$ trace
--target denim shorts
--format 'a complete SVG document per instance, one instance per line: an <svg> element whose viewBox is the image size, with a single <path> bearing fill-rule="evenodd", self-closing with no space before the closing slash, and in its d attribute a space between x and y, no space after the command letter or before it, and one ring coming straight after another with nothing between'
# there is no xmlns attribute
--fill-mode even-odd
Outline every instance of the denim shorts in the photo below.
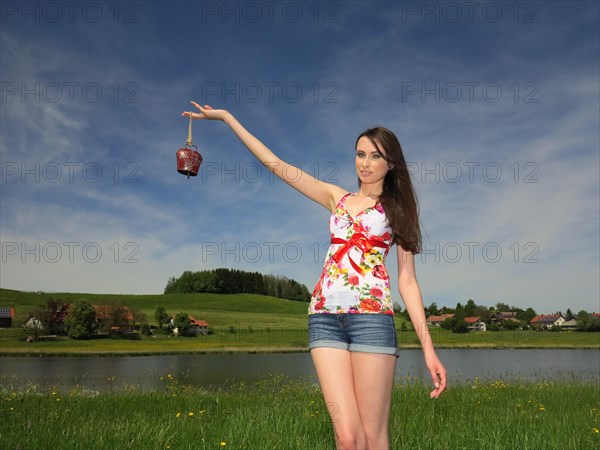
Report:
<svg viewBox="0 0 600 450"><path fill-rule="evenodd" d="M399 356L396 333L393 316L386 314L335 314L317 313L308 315L309 349L324 347L344 349L349 351L388 354Z"/></svg>

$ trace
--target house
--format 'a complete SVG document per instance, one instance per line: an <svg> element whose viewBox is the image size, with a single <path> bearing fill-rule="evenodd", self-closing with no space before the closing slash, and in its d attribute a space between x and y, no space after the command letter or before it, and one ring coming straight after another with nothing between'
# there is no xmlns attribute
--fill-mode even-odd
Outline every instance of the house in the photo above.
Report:
<svg viewBox="0 0 600 450"><path fill-rule="evenodd" d="M11 327L12 325L12 321L15 315L14 308L6 307L0 307L0 327Z"/></svg>
<svg viewBox="0 0 600 450"><path fill-rule="evenodd" d="M565 320L561 325L561 329L564 330L576 330L577 328L577 320L574 318L573 318L569 320Z"/></svg>
<svg viewBox="0 0 600 450"><path fill-rule="evenodd" d="M502 311L498 312L495 312L490 319L492 323L496 323L500 325L505 321L508 320L519 321L517 318L517 313L512 311Z"/></svg>
<svg viewBox="0 0 600 450"><path fill-rule="evenodd" d="M206 335L208 334L209 326L207 322L203 320L198 320L193 316L188 316L190 320L190 326L186 332L187 335L200 335L198 334Z"/></svg>
<svg viewBox="0 0 600 450"><path fill-rule="evenodd" d="M467 328L471 331L485 331L487 330L485 322L481 321L479 316L475 317L471 316L473 317L465 317L464 320L467 325Z"/></svg>
<svg viewBox="0 0 600 450"><path fill-rule="evenodd" d="M450 318L454 317L454 314L444 314L440 315L432 315L428 317L426 321L427 325L434 326L440 326L442 322L448 318Z"/></svg>
<svg viewBox="0 0 600 450"><path fill-rule="evenodd" d="M555 325L561 326L565 321L564 317L560 314L552 314L548 315L537 315L531 319L529 323L533 326L537 328L541 328L546 329L551 327Z"/></svg>

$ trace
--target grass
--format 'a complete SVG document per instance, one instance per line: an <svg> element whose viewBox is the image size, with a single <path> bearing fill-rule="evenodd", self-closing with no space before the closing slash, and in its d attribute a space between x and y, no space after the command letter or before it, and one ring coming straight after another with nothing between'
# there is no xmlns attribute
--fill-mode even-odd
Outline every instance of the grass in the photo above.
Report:
<svg viewBox="0 0 600 450"><path fill-rule="evenodd" d="M14 307L22 321L27 313L44 304L48 298L58 298L70 303L80 298L85 298L93 304L109 304L113 301L145 313L151 324L156 324L153 317L157 307L164 307L169 314L174 315L179 312L185 312L209 323L212 335L194 338L142 337L138 340L118 338L91 339L86 341L64 340L26 342L23 330L18 328L0 329L0 353L13 355L24 354L141 354L205 352L256 351L306 351L308 342L307 331L307 303L251 294L224 295L209 294L124 295L68 293L40 294L4 289L0 289L0 306ZM476 332L458 334L436 327L430 327L430 334L437 348L600 348L600 333L572 332L546 332L524 331ZM410 323L407 327L408 331L401 331L403 319L397 316L398 343L402 348L419 348L420 344Z"/></svg>
<svg viewBox="0 0 600 450"><path fill-rule="evenodd" d="M47 389L31 386L19 390L11 387L9 381L4 380L0 389L0 441L5 449L37 449L58 448L81 449L137 448L154 449L330 449L335 447L327 408L318 385L277 376L265 379L254 385L237 384L230 388L210 391L190 386L166 373L163 377L164 389L144 393L135 386L123 386L107 394L80 389L62 390L58 387ZM429 387L411 379L394 386L390 434L393 448L436 449L585 449L600 448L600 393L595 382L572 380L526 383L482 382L476 379L468 384L451 388L435 401L428 398Z"/></svg>

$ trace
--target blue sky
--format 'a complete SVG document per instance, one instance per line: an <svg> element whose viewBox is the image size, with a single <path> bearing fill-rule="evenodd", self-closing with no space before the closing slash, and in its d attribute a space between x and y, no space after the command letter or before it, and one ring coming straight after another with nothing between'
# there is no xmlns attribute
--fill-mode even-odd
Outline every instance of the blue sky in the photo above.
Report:
<svg viewBox="0 0 600 450"><path fill-rule="evenodd" d="M470 298L487 306L502 302L544 313L600 309L599 264L599 7L597 2L464 2L83 2L70 7L60 2L3 2L1 21L1 231L2 253L0 287L36 291L119 293L161 293L169 277L185 271L226 267L292 277L313 289L322 266L328 239L328 212L269 175L222 122L195 121L193 139L205 159L199 177L188 179L176 172L175 151L186 143L187 121L179 115L194 100L231 111L244 125L282 158L315 175L352 191L356 189L353 156L355 137L366 128L383 124L399 136L419 197L426 252L415 257L424 303L453 306ZM396 259L390 256L387 267L396 274ZM394 285L394 301L401 301Z"/></svg>

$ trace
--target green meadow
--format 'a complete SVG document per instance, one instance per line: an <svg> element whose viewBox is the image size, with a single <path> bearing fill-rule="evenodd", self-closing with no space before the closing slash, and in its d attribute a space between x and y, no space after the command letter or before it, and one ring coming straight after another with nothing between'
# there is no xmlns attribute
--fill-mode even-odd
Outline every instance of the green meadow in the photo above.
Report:
<svg viewBox="0 0 600 450"><path fill-rule="evenodd" d="M49 340L26 341L26 335L21 327L0 328L0 354L141 354L219 352L261 352L306 351L308 342L307 331L307 303L251 294L222 295L218 294L184 294L140 295L63 293L41 294L4 289L0 289L0 306L16 308L17 321L23 321L29 312L45 304L48 298L57 298L69 303L83 297L93 304L108 304L114 302L145 313L151 325L157 325L153 315L157 307L164 307L170 316L183 312L208 322L211 332L208 336L188 337L171 337L159 334L149 337L136 335L132 336L94 338L87 340L75 340L59 337ZM458 334L432 326L429 333L437 348L600 348L600 333L515 331L477 332ZM419 343L411 324L407 322L403 330L403 318L399 315L396 319L399 345L404 348L419 348Z"/></svg>
<svg viewBox="0 0 600 450"><path fill-rule="evenodd" d="M5 449L45 449L56 448L81 449L285 449L314 450L335 448L329 410L336 421L336 405L325 405L318 385L277 376L265 379L254 385L240 384L211 391L189 386L166 373L163 378L164 387L151 392L140 391L137 386L117 386L110 392L100 393L76 387L69 390L36 387L12 388L9 380L3 380L0 390L0 441ZM407 379L394 385L390 435L393 449L520 449L600 449L600 392L596 382L584 382L577 379L531 383L492 381L484 383L477 379L449 389L437 400L428 398L429 386Z"/></svg>
<svg viewBox="0 0 600 450"><path fill-rule="evenodd" d="M319 386L313 382L273 375L253 384L242 383L209 389L192 386L166 372L161 377L161 387L153 390L108 379L113 386L100 392L79 386L71 388L24 385L19 380L0 376L0 441L5 449L34 449L63 448L88 450L113 448L124 449L335 449L329 412L336 414L336 405L325 405ZM429 399L429 385L411 377L397 382L394 387L390 434L393 449L587 449L600 448L600 392L597 381L574 378L530 381L470 380L449 388L438 400ZM142 336L114 338L106 337L79 341L63 338L26 342L23 330L17 327L0 330L0 353L4 355L79 355L94 354L121 355L216 352L306 351L307 338L306 303L254 295L179 294L159 295L37 294L0 289L0 305L16 308L19 320L51 297L71 302L83 297L95 304L107 304L113 301L145 313L152 325L155 308L163 306L171 315L182 311L208 321L213 334L195 337ZM456 334L432 326L431 336L438 348L600 348L600 333L518 331ZM398 317L396 323L401 348L419 347L414 330L402 331L403 318Z"/></svg>

